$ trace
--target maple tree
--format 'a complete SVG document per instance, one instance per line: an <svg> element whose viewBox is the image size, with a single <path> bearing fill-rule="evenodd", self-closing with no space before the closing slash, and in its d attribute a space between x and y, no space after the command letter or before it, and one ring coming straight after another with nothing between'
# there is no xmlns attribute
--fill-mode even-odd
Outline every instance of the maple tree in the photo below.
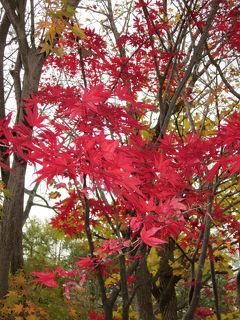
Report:
<svg viewBox="0 0 240 320"><path fill-rule="evenodd" d="M234 262L232 257L228 271L225 263L223 271L219 262L237 253L239 240L238 204L240 159L239 150L240 121L237 85L239 50L239 8L237 1L213 0L209 2L199 1L127 1L125 6L114 6L109 0L98 6L90 1L80 3L80 9L87 13L102 15L102 32L74 23L63 27L58 18L63 16L62 12L50 16L54 18L49 25L40 21L40 27L48 27L40 51L47 57L42 72L42 80L38 92L24 99L24 103L19 107L23 115L17 124L10 126L10 114L2 120L2 145L7 148L7 155L14 154L20 158L20 167L27 162L36 166L36 181L46 180L55 190L57 215L51 221L52 226L73 237L84 237L88 244L88 256L77 259L71 270L57 269L52 271L34 272L35 281L51 287L59 287L58 279L65 280L65 297L71 299L71 292L87 284L94 275L98 284L103 313L89 313L89 318L111 320L119 306L121 320L129 319L130 309L136 296L139 318L146 320L155 318L153 304L157 305L161 319L178 319L177 290L185 286L189 292L189 298L182 316L184 320L196 318L220 319L224 314L218 293L217 276L226 282L235 275L229 271ZM212 305L201 305L200 295L204 291L212 296ZM1 161L5 170L8 164ZM68 195L62 198L63 189ZM157 261L151 266L154 255ZM237 305L231 312L237 312Z"/></svg>

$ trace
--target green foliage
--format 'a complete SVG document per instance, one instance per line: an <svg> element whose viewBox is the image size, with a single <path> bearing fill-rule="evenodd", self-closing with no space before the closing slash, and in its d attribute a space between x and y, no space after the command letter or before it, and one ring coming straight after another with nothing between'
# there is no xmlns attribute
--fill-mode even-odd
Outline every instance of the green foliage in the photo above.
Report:
<svg viewBox="0 0 240 320"><path fill-rule="evenodd" d="M82 255L80 248L81 240L77 239L71 239L61 231L53 228L46 222L42 222L35 218L27 221L25 228L25 231L23 235L23 242L24 254L27 261L27 265L30 265L31 267L36 266L38 271L39 267L38 268L39 264L46 265L50 266L59 265L66 267L70 265L76 260L76 258Z"/></svg>
<svg viewBox="0 0 240 320"><path fill-rule="evenodd" d="M10 295L2 303L4 307L3 310L7 310L7 315L15 308L15 304L22 303L23 298L28 300L45 312L45 315L41 318L35 311L34 316L39 317L35 319L63 320L78 319L87 320L89 311L98 309L99 301L99 294L94 277L91 277L86 286L79 286L70 290L71 300L67 300L64 294L63 287L59 288L48 288L40 284L34 283L30 274L33 271L39 271L52 270L57 265L67 269L72 266L79 256L84 255L84 252L81 252L82 242L78 239L71 239L62 232L51 227L49 223L33 218L26 223L23 241L25 261L24 269L26 277L21 273L24 284L23 288L18 287L19 281L16 282L14 277L11 278L12 284L10 288Z"/></svg>

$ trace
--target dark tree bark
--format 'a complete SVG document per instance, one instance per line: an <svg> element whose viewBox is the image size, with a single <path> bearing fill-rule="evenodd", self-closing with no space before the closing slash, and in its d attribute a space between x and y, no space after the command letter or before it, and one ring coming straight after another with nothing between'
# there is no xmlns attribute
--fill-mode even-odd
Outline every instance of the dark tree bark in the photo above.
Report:
<svg viewBox="0 0 240 320"><path fill-rule="evenodd" d="M174 243L170 239L169 243L161 247L159 255L160 255L160 262L159 269L155 277L155 283L153 287L153 294L158 302L159 309L161 316L161 320L177 320L177 300L176 295L175 286L179 279L179 277L173 275L173 271L170 265L173 258ZM159 286L156 285L157 280L159 281Z"/></svg>
<svg viewBox="0 0 240 320"><path fill-rule="evenodd" d="M6 14L5 14L2 20L0 27L0 120L6 117L5 108L5 100L4 81L4 54L6 45L6 41L8 33L10 26L10 22ZM0 159L5 165L9 166L9 159L6 153L6 148L2 146L0 148ZM6 186L9 178L9 171L1 167L1 178Z"/></svg>
<svg viewBox="0 0 240 320"><path fill-rule="evenodd" d="M145 245L141 253L143 256L139 264L136 274L136 280L137 292L136 290L137 303L138 319L143 320L153 320L155 319L153 310L152 297L152 278L148 269L147 264L146 246Z"/></svg>
<svg viewBox="0 0 240 320"><path fill-rule="evenodd" d="M0 298L6 294L8 286L8 275L10 263L11 263L11 272L15 273L23 264L22 235L22 231L24 203L24 187L26 168L27 164L15 154L13 162L13 171L11 171L8 182L7 187L11 195L9 199L5 199L3 206L3 216L1 232L0 263ZM44 55L39 55L37 51L29 50L27 53L27 59L28 63L25 67L25 71L22 91L22 98L28 96L33 92L37 91L44 59ZM19 111L19 120L23 117L22 112Z"/></svg>
<svg viewBox="0 0 240 320"><path fill-rule="evenodd" d="M26 165L19 162L18 159L14 159L13 168L15 175L11 174L10 175L8 183L8 187L11 193L11 198L5 200L3 208L4 216L2 222L1 232L0 263L0 295L1 299L7 292L8 286L8 275L9 271L10 263L12 256L14 240L15 239L21 240L21 233L19 229L19 223L22 227L22 217L23 207L24 187L23 189L26 169Z"/></svg>

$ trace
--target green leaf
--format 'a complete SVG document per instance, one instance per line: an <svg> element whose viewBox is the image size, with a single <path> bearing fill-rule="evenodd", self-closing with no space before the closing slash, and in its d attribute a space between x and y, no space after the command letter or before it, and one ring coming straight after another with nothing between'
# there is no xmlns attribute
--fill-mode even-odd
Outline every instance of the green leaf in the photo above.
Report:
<svg viewBox="0 0 240 320"><path fill-rule="evenodd" d="M81 39L84 39L86 36L83 30L76 24L75 23L72 29L73 34Z"/></svg>
<svg viewBox="0 0 240 320"><path fill-rule="evenodd" d="M71 5L67 5L66 9L66 13L65 16L71 18L69 17L73 17L75 13L76 9L72 6Z"/></svg>

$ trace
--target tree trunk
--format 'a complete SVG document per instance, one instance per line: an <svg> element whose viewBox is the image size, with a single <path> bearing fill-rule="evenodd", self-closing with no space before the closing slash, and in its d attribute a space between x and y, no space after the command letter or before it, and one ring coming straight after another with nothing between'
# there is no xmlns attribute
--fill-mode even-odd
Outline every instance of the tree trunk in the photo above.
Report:
<svg viewBox="0 0 240 320"><path fill-rule="evenodd" d="M6 295L8 288L8 276L10 264L12 258L15 239L18 238L18 240L22 230L23 199L24 197L24 181L26 169L26 163L22 163L15 157L12 168L13 170L10 175L8 183L8 188L11 194L10 198L5 199L3 206L3 219L1 225L1 231L0 238L1 242L0 251L0 299ZM22 260L18 255L15 260L16 262L14 266L15 268L18 267L17 261L22 265Z"/></svg>
<svg viewBox="0 0 240 320"><path fill-rule="evenodd" d="M171 284L173 277L170 272L169 274L161 277L160 280L160 287L162 291L161 297L159 303L159 308L162 320L177 320L177 301L175 289L175 286ZM165 293L168 289L169 293ZM169 286L171 286L170 290L169 290Z"/></svg>
<svg viewBox="0 0 240 320"><path fill-rule="evenodd" d="M104 314L104 320L112 320L113 318L113 310L111 306L110 307L107 303L103 306Z"/></svg>
<svg viewBox="0 0 240 320"><path fill-rule="evenodd" d="M1 241L0 252L0 299L7 293L8 285L8 275L11 264L11 270L14 274L23 264L22 233L24 202L24 188L25 176L27 164L15 154L13 162L12 170L9 178L7 187L11 194L10 198L4 200L3 209L3 219L1 224L0 237ZM38 54L37 50L33 50L29 49L28 65L25 71L21 96L21 101L24 97L28 97L32 93L37 91L44 59L43 55ZM18 110L19 113L18 118L23 120L23 108Z"/></svg>
<svg viewBox="0 0 240 320"><path fill-rule="evenodd" d="M18 228L16 231L14 238L14 242L12 255L11 264L11 273L14 274L20 269L23 267L24 260L23 257L23 252L22 237L23 239L22 233L22 229Z"/></svg>
<svg viewBox="0 0 240 320"><path fill-rule="evenodd" d="M179 277L173 275L173 272L169 262L173 257L174 243L169 242L169 244L163 245L160 250L161 250L159 254L161 258L158 272L158 276L155 280L159 280L159 285L154 287L153 293L158 302L160 314L162 320L177 320L177 301L175 289L175 285L179 279Z"/></svg>
<svg viewBox="0 0 240 320"><path fill-rule="evenodd" d="M4 85L5 87L4 80L4 56L6 44L7 35L10 27L10 22L6 14L5 14L2 20L0 27L0 120L4 118L5 118L6 114L5 109L5 94ZM7 154L5 153L7 149L3 146L1 146L0 149L0 155L1 163L2 161L5 165L9 166L9 158ZM9 177L9 171L2 167L0 168L1 172L1 179L4 183L6 187Z"/></svg>
<svg viewBox="0 0 240 320"><path fill-rule="evenodd" d="M139 264L136 274L136 284L138 287L136 294L137 299L137 303L138 319L141 320L153 320L155 319L153 310L152 299L152 280L147 265L146 246L145 246L143 254L143 258Z"/></svg>
<svg viewBox="0 0 240 320"><path fill-rule="evenodd" d="M23 85L21 95L21 101L26 97L38 90L39 83L42 69L45 58L41 53L41 56L36 49L29 49L28 66L27 71L26 69L23 81ZM11 272L14 274L17 270L23 266L23 258L22 235L22 231L23 221L27 221L23 211L24 209L24 183L21 187L23 188L23 194L21 202L22 202L21 207L21 214L19 211L19 216L21 216L21 225L20 222L15 233L13 234L14 240L11 263ZM23 109L19 109L19 118L23 120L23 114L22 116ZM24 181L24 177L22 177L21 181ZM28 166L25 163L24 166Z"/></svg>

